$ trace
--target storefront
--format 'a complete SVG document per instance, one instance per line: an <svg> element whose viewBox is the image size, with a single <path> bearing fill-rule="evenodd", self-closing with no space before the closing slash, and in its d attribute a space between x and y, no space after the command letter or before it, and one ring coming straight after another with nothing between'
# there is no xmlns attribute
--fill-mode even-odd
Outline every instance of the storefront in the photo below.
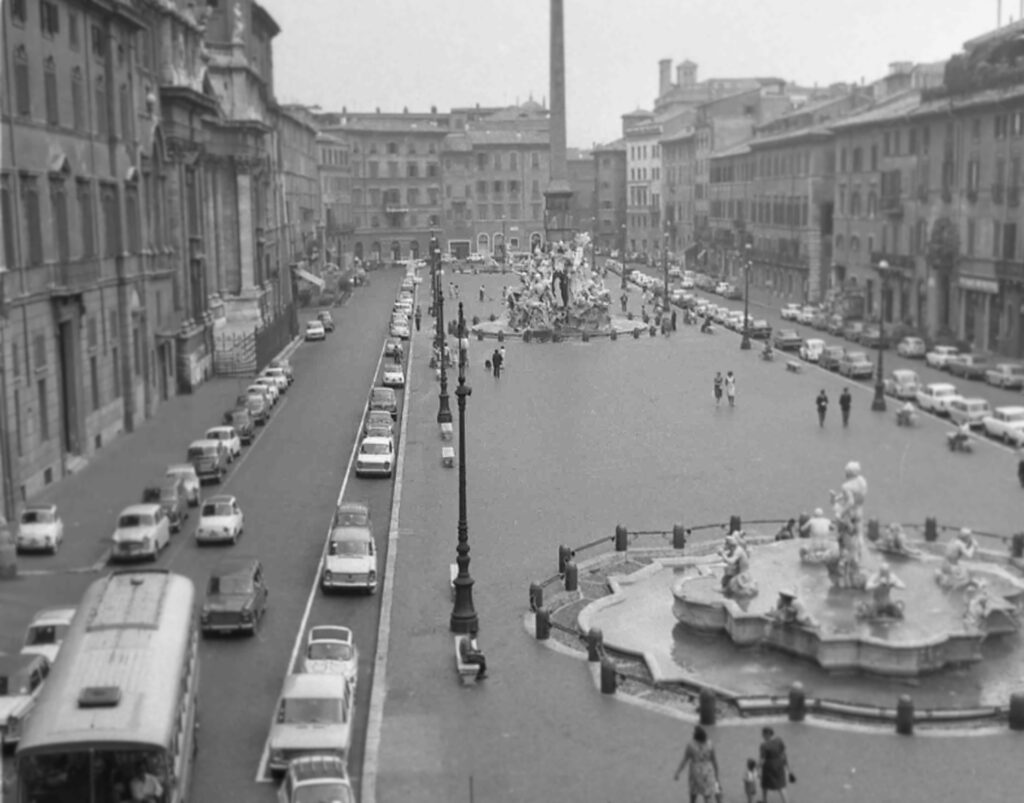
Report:
<svg viewBox="0 0 1024 803"><path fill-rule="evenodd" d="M1000 285L994 278L960 275L957 281L960 296L958 333L959 337L971 343L974 349L980 351L988 351L996 346L999 336L999 310L996 304Z"/></svg>

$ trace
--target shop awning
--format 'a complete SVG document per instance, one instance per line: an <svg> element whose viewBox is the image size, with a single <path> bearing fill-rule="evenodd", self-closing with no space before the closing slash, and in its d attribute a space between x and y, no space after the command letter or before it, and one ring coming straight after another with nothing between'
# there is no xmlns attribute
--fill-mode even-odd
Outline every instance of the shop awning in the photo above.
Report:
<svg viewBox="0 0 1024 803"><path fill-rule="evenodd" d="M322 290L326 287L326 282L318 276L298 267L293 267L294 272L301 278L316 286Z"/></svg>

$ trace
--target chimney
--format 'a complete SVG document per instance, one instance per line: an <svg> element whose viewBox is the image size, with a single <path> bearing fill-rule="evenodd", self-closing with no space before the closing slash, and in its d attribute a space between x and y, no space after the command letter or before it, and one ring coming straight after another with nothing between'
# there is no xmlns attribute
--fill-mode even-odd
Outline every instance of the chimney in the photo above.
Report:
<svg viewBox="0 0 1024 803"><path fill-rule="evenodd" d="M665 95L672 89L671 80L672 63L671 59L663 59L659 61L659 96Z"/></svg>
<svg viewBox="0 0 1024 803"><path fill-rule="evenodd" d="M680 87L692 87L696 85L697 79L697 64L688 60L686 60L677 66L677 85Z"/></svg>
<svg viewBox="0 0 1024 803"><path fill-rule="evenodd" d="M437 114L437 109L436 105L432 105L430 109L430 111L432 115Z"/></svg>

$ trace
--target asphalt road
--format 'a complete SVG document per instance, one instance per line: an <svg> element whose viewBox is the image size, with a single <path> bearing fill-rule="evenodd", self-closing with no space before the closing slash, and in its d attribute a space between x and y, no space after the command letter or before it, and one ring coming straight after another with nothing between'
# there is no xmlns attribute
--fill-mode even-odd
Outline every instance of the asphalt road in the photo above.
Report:
<svg viewBox="0 0 1024 803"><path fill-rule="evenodd" d="M966 456L949 454L944 444L945 423L927 419L915 430L898 429L890 416L870 413L871 387L857 382L850 429L842 429L834 404L824 428L817 426L813 397L824 386L834 401L847 381L812 368L799 375L740 350L738 335L701 336L695 327L681 327L674 336L546 344L507 340L507 369L499 380L484 372L482 361L496 343L472 341L467 418L468 523L476 608L490 677L475 687L460 687L455 674L449 619L448 564L455 560L458 473L439 466L436 383L421 350L410 373L412 385L400 526L403 536L397 559L382 734L371 803L408 801L663 800L686 795L671 776L693 724L599 695L585 665L532 641L526 629L528 584L554 573L558 544L577 545L612 533L617 522L638 530L726 521L733 512L748 518L786 518L828 503L828 489L840 486L846 461L860 459L870 485L868 515L916 523L931 515L946 523L1008 533L1018 530L1024 494L1017 485L1012 458L995 445ZM1018 795L1020 737L1003 730L987 735L901 738L890 731L868 733L781 723L799 781L790 798L799 801L1010 801ZM740 800L744 759L756 753L761 722L731 722L713 728L729 802ZM458 277L469 316L494 311L508 277ZM715 408L711 382L716 369L738 375L738 406ZM632 292L630 308L639 309L639 292ZM477 301L481 282L488 300Z"/></svg>
<svg viewBox="0 0 1024 803"><path fill-rule="evenodd" d="M201 652L200 743L193 794L195 801L237 800L242 789L248 801L273 801L275 786L255 782L273 712L303 622L325 540L387 332L388 311L402 277L400 271L373 272L370 285L356 291L344 307L335 311L337 330L321 343L301 344L291 357L297 379L221 486L205 486L204 493L236 494L246 518L245 534L236 547L197 547L191 536L197 519L195 512L156 564L191 577L202 595L211 567L225 554L253 554L262 560L270 593L268 613L257 637L203 639ZM57 557L21 557L19 579L0 585L0 647L17 651L26 622L40 606L77 602L88 583L105 570L106 543L119 510L137 500L147 478L160 477L167 463L184 461L187 444L216 422L232 403L241 382L214 379L193 396L176 399L134 435L119 439L80 474L46 490L39 501L57 501L66 524L65 546ZM361 655L351 764L358 777L379 612L376 596L323 596L314 592L308 623L339 623L352 627ZM368 501L384 562L391 508L392 482L352 479L345 498Z"/></svg>

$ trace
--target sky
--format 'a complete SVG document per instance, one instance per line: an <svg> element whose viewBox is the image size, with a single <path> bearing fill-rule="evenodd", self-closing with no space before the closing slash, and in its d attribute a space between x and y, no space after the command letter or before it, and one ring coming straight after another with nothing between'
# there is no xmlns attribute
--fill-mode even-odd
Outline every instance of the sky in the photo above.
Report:
<svg viewBox="0 0 1024 803"><path fill-rule="evenodd" d="M650 109L658 90L658 60L671 57L674 65L688 58L699 65L698 77L774 76L809 86L880 79L893 61L931 62L944 59L961 50L964 41L996 28L999 0L789 0L564 0L568 144L577 148L615 139L621 134L620 114L640 107ZM274 41L275 93L279 102L322 106L323 110L422 111L472 105L499 106L548 98L549 0L260 0L282 29ZM1024 0L1002 0L1003 23L1019 18Z"/></svg>

